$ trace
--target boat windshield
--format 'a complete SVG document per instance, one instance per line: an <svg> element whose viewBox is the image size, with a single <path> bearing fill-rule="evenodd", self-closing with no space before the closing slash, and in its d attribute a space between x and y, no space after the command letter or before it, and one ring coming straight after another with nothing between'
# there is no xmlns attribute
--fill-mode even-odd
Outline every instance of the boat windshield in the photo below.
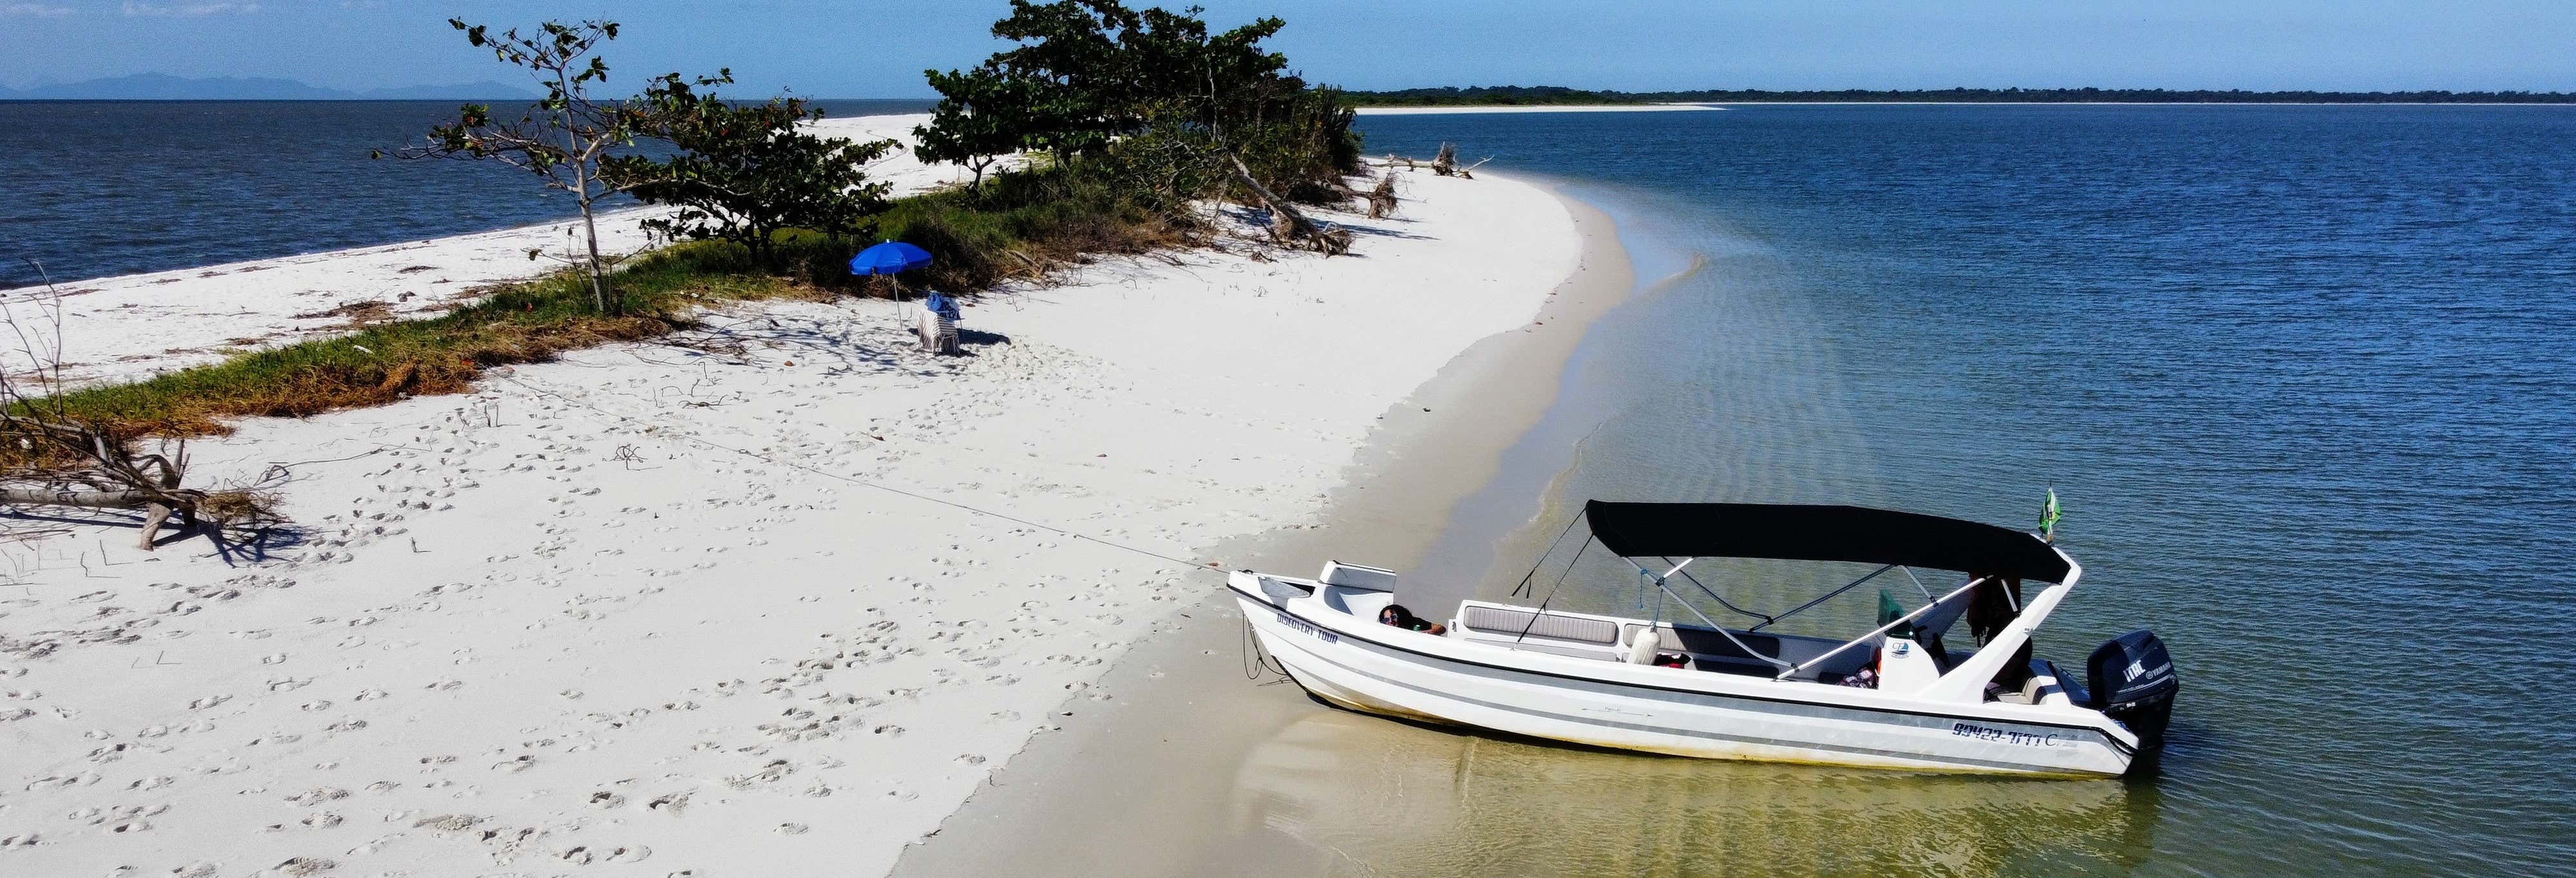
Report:
<svg viewBox="0 0 2576 878"><path fill-rule="evenodd" d="M1981 594L2010 594L2005 620L2019 613L2020 580L2071 583L2079 569L2063 553L2036 535L1956 519L1846 506L1618 503L1592 501L1566 531L1588 523L1591 533L1567 560L1553 560L1567 540L1562 534L1514 591L1514 597L1537 597L1539 570L1558 569L1539 606L1644 617L1651 625L1704 630L1727 641L1725 651L1761 661L1782 678L1807 678L1820 666L1850 663L1854 651L1862 656L1893 631L1926 645L1944 672L1954 659L1943 642ZM1835 643L1822 653L1786 649L1773 634ZM1566 592L1569 579L1585 586ZM1606 561L1616 572L1601 576Z"/></svg>

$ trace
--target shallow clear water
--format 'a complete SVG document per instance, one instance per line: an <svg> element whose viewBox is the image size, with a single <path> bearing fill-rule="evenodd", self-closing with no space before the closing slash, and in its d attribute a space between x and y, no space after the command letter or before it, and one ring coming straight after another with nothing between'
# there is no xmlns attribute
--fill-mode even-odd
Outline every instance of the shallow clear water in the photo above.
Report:
<svg viewBox="0 0 2576 878"><path fill-rule="evenodd" d="M2576 874L2566 814L2576 809L2576 712L2564 695L2576 661L2556 640L2576 611L2576 542L2565 526L2576 506L2576 110L2508 107L1753 107L1714 113L1370 117L1370 152L1427 155L1443 138L1498 167L1546 175L1613 214L1643 276L1666 279L1597 325L1566 378L1558 408L1516 458L1555 474L1546 497L1479 497L1531 506L1537 520L1491 550L1491 534L1474 535L1494 569L1437 585L1459 593L1507 588L1584 498L1863 503L2029 527L2050 484L2064 497L2063 544L2088 568L2082 584L2041 634L2041 653L2069 663L2118 631L2151 626L2171 644L2184 682L2174 737L2159 773L2129 782L2066 787L1706 764L1531 748L1506 775L1561 772L1671 798L1676 820L1710 834L1591 832L1570 843L1609 862L1646 857L1661 874L1719 874L1755 867L1790 841L1716 844L1729 826L1816 828L1802 872L1881 864L1949 874ZM1412 840L1465 833L1499 851L1546 859L1546 843L1453 799L1461 809L1400 830ZM1634 570L1585 566L1557 605L1633 611ZM1868 615L1864 593L1815 621L1827 629ZM1766 577L1744 585L1775 609L1798 590ZM1442 751L1524 745L1434 739ZM1637 816L1632 796L1590 812Z"/></svg>
<svg viewBox="0 0 2576 878"><path fill-rule="evenodd" d="M455 101L214 101L136 102L0 101L0 288L34 284L40 275L22 259L38 259L57 282L465 234L552 220L575 212L567 195L543 189L532 175L487 162L370 160L370 151L414 143L434 124L455 118ZM817 106L834 116L920 111L927 101L821 101Z"/></svg>

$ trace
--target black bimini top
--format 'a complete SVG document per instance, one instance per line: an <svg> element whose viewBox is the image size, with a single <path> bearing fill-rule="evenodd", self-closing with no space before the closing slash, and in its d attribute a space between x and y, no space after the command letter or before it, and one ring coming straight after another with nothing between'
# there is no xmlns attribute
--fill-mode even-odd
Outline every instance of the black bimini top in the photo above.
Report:
<svg viewBox="0 0 2576 878"><path fill-rule="evenodd" d="M1992 525L1914 513L1836 505L1611 502L1589 501L1585 512L1591 531L1606 549L1626 557L1728 557L1893 564L2054 583L2064 581L2072 566L2063 556L2034 535Z"/></svg>

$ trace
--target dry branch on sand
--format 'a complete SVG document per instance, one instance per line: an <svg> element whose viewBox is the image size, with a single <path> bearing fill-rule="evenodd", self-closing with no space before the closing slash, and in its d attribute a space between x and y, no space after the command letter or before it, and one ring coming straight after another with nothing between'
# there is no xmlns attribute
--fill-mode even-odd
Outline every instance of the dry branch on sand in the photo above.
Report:
<svg viewBox="0 0 2576 878"><path fill-rule="evenodd" d="M1318 224L1260 183L1241 159L1230 154L1229 158L1239 174L1239 179L1255 196L1270 214L1269 233L1274 243L1284 246L1302 246L1330 256L1348 252L1354 235L1348 230L1331 223Z"/></svg>
<svg viewBox="0 0 2576 878"><path fill-rule="evenodd" d="M1473 179L1472 170L1491 161L1491 157L1463 166L1458 165L1455 144L1444 142L1435 158L1429 164L1434 173L1440 176L1455 176L1466 179ZM1390 152L1384 158L1382 166L1390 170L1399 165L1408 170L1418 170L1425 164L1423 160Z"/></svg>
<svg viewBox="0 0 2576 878"><path fill-rule="evenodd" d="M163 526L175 515L187 528L210 522L219 528L264 526L276 521L270 497L247 489L211 490L186 486L188 460L184 441L161 441L153 451L139 449L131 433L75 416L61 401L61 294L47 279L48 296L34 298L48 325L31 328L0 302L0 321L15 337L30 369L22 374L0 367L0 505L144 510L140 546L152 550Z"/></svg>
<svg viewBox="0 0 2576 878"><path fill-rule="evenodd" d="M1388 169L1379 179L1375 186L1367 193L1368 211L1367 216L1372 219L1382 219L1392 215L1398 204L1393 169Z"/></svg>

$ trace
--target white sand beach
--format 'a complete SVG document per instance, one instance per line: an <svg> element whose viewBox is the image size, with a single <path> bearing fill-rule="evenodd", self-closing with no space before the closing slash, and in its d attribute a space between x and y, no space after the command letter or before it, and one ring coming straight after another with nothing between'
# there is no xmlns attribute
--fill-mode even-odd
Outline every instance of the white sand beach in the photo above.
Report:
<svg viewBox="0 0 2576 878"><path fill-rule="evenodd" d="M1524 329L1579 265L1579 236L1566 206L1542 188L1489 173L1471 181L1406 172L1399 219L1330 216L1360 232L1354 256L1206 251L1098 263L1055 284L984 297L966 311L969 357L937 358L915 351L893 302L784 303L712 314L704 330L496 372L477 392L311 418L244 422L236 436L191 443L199 474L276 485L303 536L224 552L198 536L143 553L129 528L20 516L0 547L0 875L880 875L1033 739L1117 698L1097 681L1129 647L1178 628L1219 580L1187 565L1228 563L1210 548L1314 524L1368 435L1409 413L1394 408L1477 340ZM346 300L432 299L541 268L509 253L556 234L540 229L83 284L66 324L88 381L127 377L219 356L223 340L331 331L299 315Z"/></svg>
<svg viewBox="0 0 2576 878"><path fill-rule="evenodd" d="M899 878L971 878L990 875L1283 876L1410 874L1364 853L1356 858L1336 839L1306 831L1321 826L1362 827L1355 836L1439 858L1478 838L1417 839L1387 832L1386 816L1432 805L1442 794L1351 779L1385 779L1377 770L1342 771L1341 766L1427 755L1414 727L1322 706L1273 674L1247 680L1242 611L1230 594L1203 591L1170 631L1131 651L1096 684L1119 697L1062 721L1063 731L1033 741L932 836L906 850L894 873ZM1557 389L1593 322L1630 297L1637 280L1611 217L1582 202L1567 202L1584 245L1581 266L1526 327L1480 339L1398 405L1327 497L1320 519L1228 541L1217 549L1232 567L1304 573L1333 558L1405 570L1415 590L1441 572L1425 568L1434 539L1491 510L1468 510L1509 466L1504 458L1561 400ZM1518 827L1552 818L1540 802L1525 809L1492 808L1492 819ZM1323 746L1301 731L1321 724L1336 731ZM1470 868L1469 863L1444 858L1438 869Z"/></svg>

